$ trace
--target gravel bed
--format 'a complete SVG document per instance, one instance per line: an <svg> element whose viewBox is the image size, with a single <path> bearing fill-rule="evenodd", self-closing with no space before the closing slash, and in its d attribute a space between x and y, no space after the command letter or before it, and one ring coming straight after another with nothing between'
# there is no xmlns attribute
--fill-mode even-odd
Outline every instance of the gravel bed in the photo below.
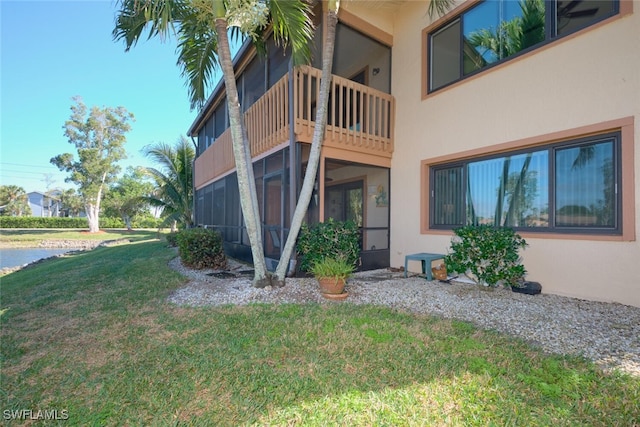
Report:
<svg viewBox="0 0 640 427"><path fill-rule="evenodd" d="M615 368L640 377L640 308L613 303L604 303L546 294L532 296L512 292L502 288L487 288L478 285L452 281L448 283L436 281L428 282L421 277L404 278L402 273L392 273L386 269L355 274L347 283L348 303L382 305L409 312L470 321L482 328L495 330L522 338L550 353L581 355L594 361L605 370ZM247 267L232 261L227 271L230 278L216 278L214 270L191 270L182 265L178 257L169 262L170 267L192 279L187 284L170 295L169 301L178 305L196 306L243 305L257 302L272 303L339 303L324 299L318 291L316 281L311 278L289 278L283 288L255 289L251 283L252 276L246 273Z"/></svg>

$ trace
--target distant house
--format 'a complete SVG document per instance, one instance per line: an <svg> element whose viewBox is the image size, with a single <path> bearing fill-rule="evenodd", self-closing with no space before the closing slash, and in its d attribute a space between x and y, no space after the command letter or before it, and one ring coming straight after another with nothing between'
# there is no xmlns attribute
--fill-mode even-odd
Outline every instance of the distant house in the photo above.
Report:
<svg viewBox="0 0 640 427"><path fill-rule="evenodd" d="M56 217L60 216L61 202L56 198L40 192L27 192L29 206L31 207L32 216L39 217Z"/></svg>

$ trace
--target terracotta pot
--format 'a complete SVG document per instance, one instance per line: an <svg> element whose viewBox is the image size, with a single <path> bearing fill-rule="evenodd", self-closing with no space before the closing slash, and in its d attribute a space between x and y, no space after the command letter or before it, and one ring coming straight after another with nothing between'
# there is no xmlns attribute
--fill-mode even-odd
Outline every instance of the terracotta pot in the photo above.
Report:
<svg viewBox="0 0 640 427"><path fill-rule="evenodd" d="M329 277L324 277L322 278L317 278L319 285L321 293L331 295L336 295L344 293L345 284L346 280L341 278Z"/></svg>

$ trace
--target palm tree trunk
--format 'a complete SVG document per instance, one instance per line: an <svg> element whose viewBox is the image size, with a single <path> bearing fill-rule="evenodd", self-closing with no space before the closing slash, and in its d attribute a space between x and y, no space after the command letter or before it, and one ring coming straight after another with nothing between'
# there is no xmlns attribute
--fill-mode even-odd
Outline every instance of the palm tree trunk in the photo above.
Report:
<svg viewBox="0 0 640 427"><path fill-rule="evenodd" d="M523 211L525 208L524 204L520 200L523 195L525 185L528 171L532 157L532 153L529 153L526 158L514 187L511 199L505 219L505 226L515 227L516 226L521 226L520 221Z"/></svg>
<svg viewBox="0 0 640 427"><path fill-rule="evenodd" d="M290 230L276 270L276 279L279 284L283 284L289 266L289 262L303 221L312 196L313 188L318 168L327 119L329 94L330 90L332 65L335 42L335 34L337 22L337 1L329 1L329 9L327 13L327 32L323 50L322 74L320 85L320 91L313 138L307 167L298 201L292 218Z"/></svg>
<svg viewBox="0 0 640 427"><path fill-rule="evenodd" d="M244 137L246 133L243 123L232 60L227 33L228 22L222 17L215 19L215 25L218 37L218 55L220 66L223 72L226 90L233 149L238 180L238 185L241 207L251 246L254 268L254 275L253 284L257 287L263 287L269 285L271 281L267 271L264 255L259 211L251 158L248 142Z"/></svg>
<svg viewBox="0 0 640 427"><path fill-rule="evenodd" d="M503 163L503 169L499 187L497 193L497 200L494 219L494 226L499 227L503 226L502 220L503 214L504 203L504 199L508 182L508 177L510 166L511 157L506 157Z"/></svg>

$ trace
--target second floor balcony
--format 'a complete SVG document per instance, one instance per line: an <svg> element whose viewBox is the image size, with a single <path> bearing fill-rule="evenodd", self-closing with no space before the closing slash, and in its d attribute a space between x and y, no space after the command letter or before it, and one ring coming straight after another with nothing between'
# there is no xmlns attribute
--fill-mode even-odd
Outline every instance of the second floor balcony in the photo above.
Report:
<svg viewBox="0 0 640 427"><path fill-rule="evenodd" d="M393 135L394 131L395 101L391 95L333 74L330 92L327 125L322 146L379 158L383 161L390 162L394 147ZM286 75L275 84L243 114L253 158L291 142L311 143L315 127L315 120L320 86L321 70L307 66L301 66L293 70L292 75ZM230 129L226 129L195 161L195 187L198 188L235 168Z"/></svg>

